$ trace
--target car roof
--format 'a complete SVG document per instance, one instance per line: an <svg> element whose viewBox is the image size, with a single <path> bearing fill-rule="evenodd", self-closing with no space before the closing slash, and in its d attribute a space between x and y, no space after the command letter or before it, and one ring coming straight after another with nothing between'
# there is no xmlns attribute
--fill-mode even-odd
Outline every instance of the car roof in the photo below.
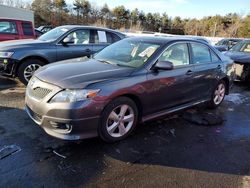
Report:
<svg viewBox="0 0 250 188"><path fill-rule="evenodd" d="M64 26L60 26L58 27L62 27L66 28L65 27L71 30L72 29L84 28L85 29L96 29L108 31L116 33L118 33L125 36L125 34L123 34L123 33L119 31L106 28L94 26L79 25L62 25Z"/></svg>
<svg viewBox="0 0 250 188"><path fill-rule="evenodd" d="M161 44L165 44L171 42L197 42L203 44L208 44L208 43L195 39L191 38L173 37L168 37L152 36L138 36L134 37L129 37L128 40L130 39L137 40L141 40L145 42L156 43Z"/></svg>

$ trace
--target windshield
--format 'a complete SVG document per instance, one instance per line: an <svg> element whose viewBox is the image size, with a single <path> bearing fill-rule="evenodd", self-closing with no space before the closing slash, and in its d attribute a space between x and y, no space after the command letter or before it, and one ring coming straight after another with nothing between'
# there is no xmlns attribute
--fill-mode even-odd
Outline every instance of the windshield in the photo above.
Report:
<svg viewBox="0 0 250 188"><path fill-rule="evenodd" d="M56 28L55 28L44 34L40 37L37 39L40 40L48 42L54 41L56 40L70 29L66 28L67 27L58 27Z"/></svg>
<svg viewBox="0 0 250 188"><path fill-rule="evenodd" d="M234 46L230 49L230 51L241 52L245 52L250 53L250 41L242 41L240 42L239 42Z"/></svg>
<svg viewBox="0 0 250 188"><path fill-rule="evenodd" d="M154 53L160 46L159 44L151 43L140 40L126 39L115 43L105 48L100 52L96 55L95 54L94 59L96 59L104 63L114 64L118 66L123 66L136 68L142 66Z"/></svg>

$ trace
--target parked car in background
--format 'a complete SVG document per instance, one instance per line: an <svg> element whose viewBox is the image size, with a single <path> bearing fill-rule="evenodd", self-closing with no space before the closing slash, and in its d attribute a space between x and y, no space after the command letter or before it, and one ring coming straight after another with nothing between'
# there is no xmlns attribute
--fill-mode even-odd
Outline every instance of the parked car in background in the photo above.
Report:
<svg viewBox="0 0 250 188"><path fill-rule="evenodd" d="M3 41L11 40L26 39L35 39L36 37L36 36L33 25L31 21L27 21L11 19L4 19L0 18L0 42Z"/></svg>
<svg viewBox="0 0 250 188"><path fill-rule="evenodd" d="M101 50L107 46L111 44L124 38L126 36L119 32L113 30L102 28L87 26L78 26L68 25L58 27L44 34L36 40L21 40L17 41L5 42L0 43L0 70L2 70L3 74L9 76L18 77L23 84L27 84L29 80L37 69L46 64L67 59L81 57L85 56L89 56Z"/></svg>
<svg viewBox="0 0 250 188"><path fill-rule="evenodd" d="M250 79L250 40L243 40L239 42L234 46L227 52L226 51L225 55L228 56L234 61L236 69L236 79L239 80L246 81Z"/></svg>
<svg viewBox="0 0 250 188"><path fill-rule="evenodd" d="M202 103L206 102L210 107L215 108L221 104L225 96L229 91L234 73L232 66L232 61L206 43L195 40L173 38L151 37L130 37L122 40L107 47L97 54L91 59L85 59L77 61L71 60L70 63L61 62L45 66L38 70L34 75L27 86L26 95L26 110L30 117L50 135L59 138L67 140L75 140L93 137L98 135L104 140L108 142L114 142L126 138L133 130L139 122L144 122L183 109Z"/></svg>
<svg viewBox="0 0 250 188"><path fill-rule="evenodd" d="M227 51L243 39L232 38L228 38L230 39L223 39L218 42L215 44L215 48L222 52L225 51Z"/></svg>
<svg viewBox="0 0 250 188"><path fill-rule="evenodd" d="M35 33L36 37L37 38L44 34L42 31L35 29Z"/></svg>
<svg viewBox="0 0 250 188"><path fill-rule="evenodd" d="M51 26L41 26L35 29L37 29L38 30L44 33L45 33L53 29L53 27Z"/></svg>

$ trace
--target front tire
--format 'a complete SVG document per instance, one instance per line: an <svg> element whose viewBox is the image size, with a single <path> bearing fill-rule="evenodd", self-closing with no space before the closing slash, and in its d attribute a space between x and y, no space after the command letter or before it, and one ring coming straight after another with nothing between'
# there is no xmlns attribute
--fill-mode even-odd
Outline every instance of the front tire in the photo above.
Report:
<svg viewBox="0 0 250 188"><path fill-rule="evenodd" d="M27 85L31 77L33 76L34 72L44 65L46 64L40 60L36 59L29 59L27 60L26 60L22 63L18 69L18 77L21 82L25 85Z"/></svg>
<svg viewBox="0 0 250 188"><path fill-rule="evenodd" d="M99 135L104 141L112 143L113 142L119 141L129 136L130 134L134 129L135 128L138 121L138 110L136 105L130 98L124 97L120 97L116 99L115 99L107 105L103 112L101 117L100 120L98 129Z"/></svg>
<svg viewBox="0 0 250 188"><path fill-rule="evenodd" d="M226 93L226 84L222 79L217 85L213 91L212 96L211 94L211 99L208 105L208 107L214 109L218 107L223 101Z"/></svg>

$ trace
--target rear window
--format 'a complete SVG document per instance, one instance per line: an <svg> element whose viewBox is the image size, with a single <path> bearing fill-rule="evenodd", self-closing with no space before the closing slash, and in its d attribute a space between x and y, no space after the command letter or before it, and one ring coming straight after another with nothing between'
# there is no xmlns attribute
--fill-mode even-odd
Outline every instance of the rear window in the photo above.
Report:
<svg viewBox="0 0 250 188"><path fill-rule="evenodd" d="M22 24L23 34L27 36L33 36L34 34L33 35L33 30L32 23L26 22L22 22Z"/></svg>
<svg viewBox="0 0 250 188"><path fill-rule="evenodd" d="M120 39L117 35L109 32L106 32L107 40L107 42L112 44L113 43L119 41Z"/></svg>
<svg viewBox="0 0 250 188"><path fill-rule="evenodd" d="M206 63L211 62L211 58L209 48L206 46L202 44L194 43L191 44L191 45L193 53L193 59L194 63Z"/></svg>
<svg viewBox="0 0 250 188"><path fill-rule="evenodd" d="M15 22L9 21L0 21L0 33L3 34L18 34L17 26Z"/></svg>

